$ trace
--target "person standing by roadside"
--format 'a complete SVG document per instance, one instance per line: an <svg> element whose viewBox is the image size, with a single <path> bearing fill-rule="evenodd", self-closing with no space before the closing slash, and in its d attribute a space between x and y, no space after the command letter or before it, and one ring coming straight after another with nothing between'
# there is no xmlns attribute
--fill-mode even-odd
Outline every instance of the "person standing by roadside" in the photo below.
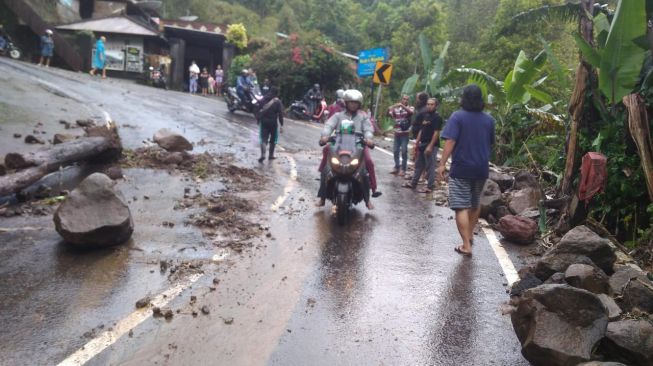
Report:
<svg viewBox="0 0 653 366"><path fill-rule="evenodd" d="M495 140L495 119L490 115L483 112L484 106L482 91L476 84L470 84L464 88L459 110L451 115L441 137L446 139L441 161L437 170L438 180L443 181L446 162L451 155L452 161L449 176L449 207L455 211L456 224L463 243L455 247L455 251L461 254L470 256L472 252L473 231L478 221L480 213L480 197L486 180L489 174L489 161L491 150Z"/></svg>
<svg viewBox="0 0 653 366"><path fill-rule="evenodd" d="M269 140L269 151L268 160L272 160L275 159L274 153L275 147L278 141L278 134L283 132L283 112L284 108L281 100L277 97L278 93L278 88L273 86L263 100L261 109L257 114L259 129L260 145L261 155L258 160L260 164L264 161L268 142Z"/></svg>
<svg viewBox="0 0 653 366"><path fill-rule="evenodd" d="M426 110L426 105L429 97L427 93L423 92L419 92L416 96L416 100L414 108L414 114L415 118L411 127L411 131L413 138L416 138L418 134L421 127L421 122L417 122L416 119L420 114Z"/></svg>
<svg viewBox="0 0 653 366"><path fill-rule="evenodd" d="M215 80L212 75L209 74L208 81L208 94L210 95L214 95L215 93Z"/></svg>
<svg viewBox="0 0 653 366"><path fill-rule="evenodd" d="M214 75L215 79L215 91L217 96L221 96L222 85L224 76L224 72L221 66L222 65L217 65Z"/></svg>
<svg viewBox="0 0 653 366"><path fill-rule="evenodd" d="M404 183L404 187L413 189L416 188L423 171L427 171L427 187L419 192L422 193L431 193L435 186L435 172L440 133L443 123L441 116L437 112L438 102L434 97L427 100L426 109L416 116L415 122L420 124L420 130L416 139L417 150L417 157L415 165L415 170L411 183Z"/></svg>
<svg viewBox="0 0 653 366"><path fill-rule="evenodd" d="M389 107L388 114L394 121L394 144L393 149L395 166L391 173L392 174L397 174L400 176L404 176L407 169L407 164L408 152L407 154L409 136L411 124L411 117L414 112L413 107L409 106L409 98L407 95L403 95L400 102ZM400 163L400 152L402 161Z"/></svg>
<svg viewBox="0 0 653 366"><path fill-rule="evenodd" d="M209 73L206 67L205 66L199 76L199 83L201 90L202 97L203 96L207 96L208 90L208 83Z"/></svg>
<svg viewBox="0 0 653 366"><path fill-rule="evenodd" d="M192 95L197 93L198 85L198 80L200 72L200 70L198 66L194 60L190 64L189 69L189 91Z"/></svg>
<svg viewBox="0 0 653 366"><path fill-rule="evenodd" d="M92 64L93 64L92 68L89 72L91 76L94 76L97 70L102 70L102 78L106 80L106 54L105 47L106 37L102 36L96 41L95 49L95 53Z"/></svg>
<svg viewBox="0 0 653 366"><path fill-rule="evenodd" d="M44 35L40 37L41 47L41 55L38 66L42 66L49 67L52 56L53 58L54 48L54 41L52 37L53 33L50 29L46 29Z"/></svg>

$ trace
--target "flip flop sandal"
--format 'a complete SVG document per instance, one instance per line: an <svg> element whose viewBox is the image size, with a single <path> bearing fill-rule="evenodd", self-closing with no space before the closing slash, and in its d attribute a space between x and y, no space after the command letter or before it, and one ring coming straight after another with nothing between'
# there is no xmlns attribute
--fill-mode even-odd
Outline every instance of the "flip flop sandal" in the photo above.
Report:
<svg viewBox="0 0 653 366"><path fill-rule="evenodd" d="M409 183L407 182L403 184L402 183L402 187L410 189L414 189L416 188Z"/></svg>
<svg viewBox="0 0 653 366"><path fill-rule="evenodd" d="M458 246L453 249L458 253L464 256L471 257L472 255L472 253L471 252L467 252L462 250L462 245Z"/></svg>
<svg viewBox="0 0 653 366"><path fill-rule="evenodd" d="M418 189L418 193L422 193L427 194L432 193L432 190L427 188L424 188L419 190Z"/></svg>

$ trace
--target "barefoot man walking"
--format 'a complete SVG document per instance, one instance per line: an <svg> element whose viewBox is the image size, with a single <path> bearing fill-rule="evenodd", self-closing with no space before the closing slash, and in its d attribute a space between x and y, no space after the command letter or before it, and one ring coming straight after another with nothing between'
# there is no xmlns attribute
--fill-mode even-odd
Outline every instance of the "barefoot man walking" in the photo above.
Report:
<svg viewBox="0 0 653 366"><path fill-rule="evenodd" d="M442 155L437 172L438 180L444 180L445 165L450 155L452 159L449 177L449 207L455 211L456 224L462 240L462 244L455 247L455 251L463 255L470 256L472 252L473 231L480 214L480 198L484 184L489 175L489 160L492 147L494 143L495 121L492 116L483 112L484 106L482 91L478 86L472 84L465 87L461 100L460 109L451 115L442 134L442 138L446 140Z"/></svg>

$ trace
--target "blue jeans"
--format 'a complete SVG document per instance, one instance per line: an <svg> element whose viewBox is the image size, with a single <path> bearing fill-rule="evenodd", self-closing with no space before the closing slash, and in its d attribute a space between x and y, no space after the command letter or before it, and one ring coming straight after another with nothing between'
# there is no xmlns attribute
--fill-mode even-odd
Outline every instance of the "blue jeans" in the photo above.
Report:
<svg viewBox="0 0 653 366"><path fill-rule="evenodd" d="M426 170L427 174L427 188L432 190L435 186L435 177L437 161L437 148L434 148L434 151L428 156L424 151L419 151L415 164L415 169L411 184L413 188L417 186L418 183L423 171Z"/></svg>
<svg viewBox="0 0 653 366"><path fill-rule="evenodd" d="M197 93L198 83L198 79L196 78L191 78L189 84L189 89L190 93L194 94Z"/></svg>
<svg viewBox="0 0 653 366"><path fill-rule="evenodd" d="M394 155L395 169L398 170L401 168L405 173L407 169L408 147L409 137L406 133L406 135L395 135L394 140L394 146L393 151ZM400 151L401 153L401 158L402 160L400 165Z"/></svg>

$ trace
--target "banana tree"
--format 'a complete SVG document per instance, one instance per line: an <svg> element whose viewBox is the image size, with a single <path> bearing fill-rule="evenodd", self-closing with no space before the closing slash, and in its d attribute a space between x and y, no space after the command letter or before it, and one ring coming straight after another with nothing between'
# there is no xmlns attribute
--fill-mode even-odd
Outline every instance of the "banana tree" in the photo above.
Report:
<svg viewBox="0 0 653 366"><path fill-rule="evenodd" d="M423 34L420 34L418 38L424 73L422 81L424 87L423 91L430 93L432 95L436 95L438 90L442 87L442 82L444 78L445 70L445 61L450 44L449 40L445 43L437 59L433 61L432 56L431 47ZM422 76L416 72L404 82L402 89L402 95L412 95L414 92L417 84Z"/></svg>
<svg viewBox="0 0 653 366"><path fill-rule="evenodd" d="M540 87L548 77L543 72L547 61L547 53L543 50L531 59L522 49L515 61L513 69L509 71L502 81L480 69L460 67L452 70L442 82L449 83L454 79L463 76L467 76L467 83L475 83L483 90L486 100L495 110L494 114L498 122L498 132L500 147L500 151L504 151L504 155L509 156L518 155L530 136L519 136L523 131L524 126L520 125L520 115L528 114L541 123L557 125L561 125L563 120L561 116L552 113L553 98ZM534 99L544 105L540 107L530 107L529 105Z"/></svg>
<svg viewBox="0 0 653 366"><path fill-rule="evenodd" d="M599 89L611 104L619 103L623 98L634 90L640 78L640 73L647 51L636 42L646 36L646 25L647 19L645 1L619 1L611 24L605 14L599 14L592 19L598 35L596 48L583 39L579 34L575 34L575 39L586 61L598 70L599 80Z"/></svg>

